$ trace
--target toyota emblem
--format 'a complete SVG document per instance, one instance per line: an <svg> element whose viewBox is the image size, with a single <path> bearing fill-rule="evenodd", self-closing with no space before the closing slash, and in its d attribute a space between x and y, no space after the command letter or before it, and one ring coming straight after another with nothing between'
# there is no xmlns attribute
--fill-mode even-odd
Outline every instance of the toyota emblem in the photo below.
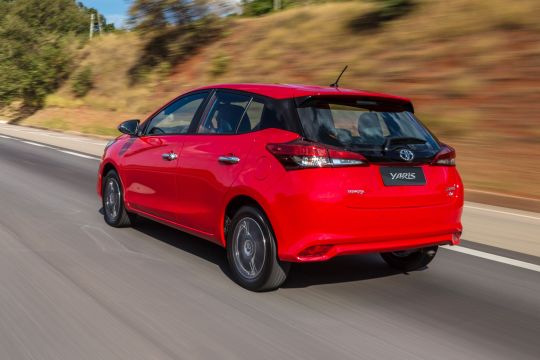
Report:
<svg viewBox="0 0 540 360"><path fill-rule="evenodd" d="M414 158L414 154L411 150L405 149L401 149L399 152L399 154L400 158L406 161L412 161Z"/></svg>

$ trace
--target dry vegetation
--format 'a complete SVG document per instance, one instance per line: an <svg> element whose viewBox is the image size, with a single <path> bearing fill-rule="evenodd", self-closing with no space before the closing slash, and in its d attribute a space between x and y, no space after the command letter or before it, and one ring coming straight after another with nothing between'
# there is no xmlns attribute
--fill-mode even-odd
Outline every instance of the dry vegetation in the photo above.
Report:
<svg viewBox="0 0 540 360"><path fill-rule="evenodd" d="M232 19L226 35L171 71L165 67L147 75L144 85L131 86L127 74L137 59L141 46L140 40L133 34L110 35L93 41L81 50L79 66L91 66L94 79L94 87L85 98L78 99L71 94L69 81L56 93L48 97L46 108L22 122L33 125L111 135L120 118L142 117L166 100L192 87L214 82L287 82L329 84L345 64L349 64L349 70L342 79L342 86L395 93L413 98L419 115L441 138L457 147L460 167L468 187L540 197L540 163L537 159L540 148L540 23L537 19L540 9L539 0L460 0L446 1L424 0L403 17L366 30L362 23L375 8L373 2L344 2L302 7L258 18Z"/></svg>

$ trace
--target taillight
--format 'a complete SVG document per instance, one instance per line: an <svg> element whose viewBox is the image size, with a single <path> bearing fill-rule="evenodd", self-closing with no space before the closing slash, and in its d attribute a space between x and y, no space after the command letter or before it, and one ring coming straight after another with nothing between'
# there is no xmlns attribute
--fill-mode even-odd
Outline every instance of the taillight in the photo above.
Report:
<svg viewBox="0 0 540 360"><path fill-rule="evenodd" d="M448 166L455 166L456 153L454 149L452 147L445 145L444 144L442 148L433 160L431 164L433 165Z"/></svg>
<svg viewBox="0 0 540 360"><path fill-rule="evenodd" d="M268 151L274 155L283 165L287 170L308 168L329 167L368 166L366 158L359 154L347 151L337 149L329 148L321 144L308 142L299 140L287 143L269 144L267 146Z"/></svg>

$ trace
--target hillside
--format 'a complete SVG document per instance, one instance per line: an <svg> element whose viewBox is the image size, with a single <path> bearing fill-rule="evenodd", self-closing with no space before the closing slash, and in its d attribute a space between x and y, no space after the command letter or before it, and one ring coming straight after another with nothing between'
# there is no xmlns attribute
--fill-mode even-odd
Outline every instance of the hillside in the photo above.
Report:
<svg viewBox="0 0 540 360"><path fill-rule="evenodd" d="M93 87L85 97L77 98L71 92L72 79L68 79L57 92L47 97L45 108L28 118L21 120L22 124L105 135L115 134L115 126L124 118L142 118L165 101L188 89L204 84L222 82L272 82L330 84L346 63L350 68L341 81L342 86L394 93L413 98L418 115L444 141L457 147L459 165L467 186L471 188L540 197L540 162L536 157L540 151L540 26L536 14L540 13L540 2L533 0L504 1L496 0L464 0L444 1L419 0L405 15L381 22L373 2L344 2L305 6L257 18L229 18L226 32L220 40L205 46L196 54L172 69L164 67L146 75L145 81L134 85L128 74L141 55L142 41L133 33L112 34L90 41L78 54L78 67L92 69Z"/></svg>

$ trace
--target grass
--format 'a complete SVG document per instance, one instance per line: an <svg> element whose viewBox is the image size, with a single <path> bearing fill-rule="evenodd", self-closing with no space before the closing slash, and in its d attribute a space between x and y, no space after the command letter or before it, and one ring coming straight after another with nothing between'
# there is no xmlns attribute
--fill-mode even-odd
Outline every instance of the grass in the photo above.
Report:
<svg viewBox="0 0 540 360"><path fill-rule="evenodd" d="M120 33L116 34L108 34L95 38L79 51L76 61L77 68L72 75L57 92L46 97L46 107L64 107L71 108L84 106L100 110L113 111L144 112L152 106L144 103L144 99L151 94L155 85L159 70L154 74L149 74L150 84L136 87L131 86L128 74L130 69L135 65L140 54L142 43L135 33ZM71 84L75 81L75 77L84 69L90 69L92 74L92 88L84 97L78 98L73 92Z"/></svg>
<svg viewBox="0 0 540 360"><path fill-rule="evenodd" d="M85 104L82 99L74 98L70 96L63 96L59 93L55 93L48 96L45 100L45 107L49 107L70 108L77 108Z"/></svg>
<svg viewBox="0 0 540 360"><path fill-rule="evenodd" d="M230 58L227 56L221 53L219 53L213 58L210 70L210 74L214 77L217 77L226 73L230 63Z"/></svg>
<svg viewBox="0 0 540 360"><path fill-rule="evenodd" d="M116 128L121 121L136 118L140 115L131 113L120 113L88 108L57 108L51 107L38 112L27 118L23 123L23 125L33 126L64 131L76 132L86 134L113 137L119 135Z"/></svg>

